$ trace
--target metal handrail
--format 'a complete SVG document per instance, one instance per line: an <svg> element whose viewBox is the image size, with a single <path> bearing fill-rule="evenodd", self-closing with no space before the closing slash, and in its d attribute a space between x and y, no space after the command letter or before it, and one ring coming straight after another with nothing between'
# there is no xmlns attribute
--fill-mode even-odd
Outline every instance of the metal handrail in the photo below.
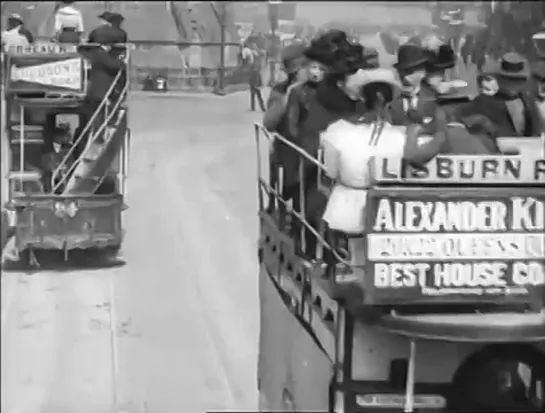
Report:
<svg viewBox="0 0 545 413"><path fill-rule="evenodd" d="M110 96L122 75L123 70L120 70L111 85L101 103L79 136L74 143L59 166L57 167L52 175L51 184L53 188L53 192L57 190L60 186L66 182L76 168L83 160L84 150L79 158L73 163L65 174L61 178L57 184L55 184L55 180L61 172L62 168L68 161L75 149L82 140L86 133L90 130L91 126L101 110L105 108ZM102 132L114 115L124 99L127 93L129 85L127 81L119 96L112 111L105 119L98 129L89 139L88 143L92 142L98 134Z"/></svg>
<svg viewBox="0 0 545 413"><path fill-rule="evenodd" d="M88 121L83 130L76 139L62 161L53 172L51 179L52 186L56 186L54 184L55 180L61 172L63 168L73 154L76 148L81 142L83 138L90 130L95 120L102 109L106 106L107 102L109 102L109 98L121 78L123 72L122 68L117 74L98 107L95 111L92 116ZM60 180L64 182L64 178ZM122 100L120 94L120 101ZM78 160L73 163L77 163L79 159Z"/></svg>
<svg viewBox="0 0 545 413"><path fill-rule="evenodd" d="M326 166L303 149L276 132L269 132L264 126L259 123L254 124L256 133L255 136L258 153L258 171L259 179L258 191L261 192L262 187L268 193L272 195L284 205L287 206L288 202L282 198L282 194L261 179L261 156L259 139L261 133L271 142L277 140L287 145L298 153L302 157L309 161L318 168L320 172L327 173ZM330 251L339 263L348 266L352 266L346 259L342 257L306 219L305 213L302 207L300 212L294 211L291 212L302 224L317 240L320 245ZM300 179L303 178L301 164L300 166ZM318 180L320 180L320 175L318 175ZM300 198L304 199L304 195Z"/></svg>

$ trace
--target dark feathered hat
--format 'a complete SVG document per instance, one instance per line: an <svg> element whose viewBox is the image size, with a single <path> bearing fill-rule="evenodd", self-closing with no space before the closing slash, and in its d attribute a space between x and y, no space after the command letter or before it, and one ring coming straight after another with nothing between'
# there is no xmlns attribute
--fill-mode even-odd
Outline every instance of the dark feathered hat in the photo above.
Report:
<svg viewBox="0 0 545 413"><path fill-rule="evenodd" d="M372 56L366 56L364 48L362 45L349 41L347 34L343 31L339 30L330 30L313 40L305 52L305 56L309 59L320 63L327 67L331 73L343 75L354 73L358 70L375 67L372 61Z"/></svg>

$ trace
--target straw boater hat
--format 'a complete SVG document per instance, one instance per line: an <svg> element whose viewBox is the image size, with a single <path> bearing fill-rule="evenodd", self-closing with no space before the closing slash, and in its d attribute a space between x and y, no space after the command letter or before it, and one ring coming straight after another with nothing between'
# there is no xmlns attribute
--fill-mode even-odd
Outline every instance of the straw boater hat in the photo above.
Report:
<svg viewBox="0 0 545 413"><path fill-rule="evenodd" d="M522 81L530 78L530 69L528 61L524 57L517 53L513 52L509 52L504 55L501 60L498 67L492 72L499 80L503 79L520 80Z"/></svg>

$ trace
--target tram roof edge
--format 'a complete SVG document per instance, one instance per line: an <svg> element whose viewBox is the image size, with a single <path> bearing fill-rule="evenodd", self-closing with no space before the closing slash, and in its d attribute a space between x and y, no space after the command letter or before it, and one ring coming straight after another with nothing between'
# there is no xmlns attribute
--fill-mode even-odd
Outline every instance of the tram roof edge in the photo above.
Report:
<svg viewBox="0 0 545 413"><path fill-rule="evenodd" d="M408 315L391 314L380 317L377 323L378 327L387 331L413 339L458 342L491 343L526 342L545 342L545 313L543 309L540 313L517 313L511 312L460 314L430 314Z"/></svg>

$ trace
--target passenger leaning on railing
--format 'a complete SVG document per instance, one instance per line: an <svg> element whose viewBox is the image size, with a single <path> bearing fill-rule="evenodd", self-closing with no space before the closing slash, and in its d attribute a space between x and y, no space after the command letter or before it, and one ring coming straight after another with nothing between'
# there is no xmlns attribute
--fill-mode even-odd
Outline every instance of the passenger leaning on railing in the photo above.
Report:
<svg viewBox="0 0 545 413"><path fill-rule="evenodd" d="M287 107L288 97L292 88L296 85L304 57L304 47L300 45L293 45L287 47L282 50L282 60L283 68L286 74L286 79L274 85L271 90L267 104L267 108L264 115L263 124L267 130L278 133L287 139L291 140L288 128L287 111ZM271 184L274 186L278 183L278 166L282 166L285 171L297 171L298 157L288 146L277 140L274 140L269 163ZM293 183L284 179L282 191L286 200L292 199L292 191ZM271 199L271 204L268 210L272 212L273 204ZM281 205L281 213L285 212L285 208ZM295 173L288 173L288 177L292 177Z"/></svg>
<svg viewBox="0 0 545 413"><path fill-rule="evenodd" d="M367 110L365 103L361 100L360 91L364 76L364 69L372 67L367 60L362 46L349 41L345 32L337 30L330 30L312 41L305 54L311 61L319 62L325 69L325 78L316 86L316 92L308 96L307 103L308 110L304 119L299 119L299 124L292 138L297 145L314 157L318 156L318 150L320 143L320 134L331 124L341 119L354 122L361 118ZM305 195L307 216L313 226L317 226L321 215L319 208L323 208L324 200L316 188L317 170L316 165L304 160L304 172L303 191ZM310 255L315 249L315 240L312 236L306 240L307 251ZM284 179L300 184L296 172L285 171L292 174Z"/></svg>
<svg viewBox="0 0 545 413"><path fill-rule="evenodd" d="M123 57L112 51L112 46L119 43L119 34L111 28L106 27L95 35L95 42L100 44L86 53L91 63L91 68L89 76L89 85L87 89L87 94L81 108L81 117L80 126L77 135L78 137L87 123L92 119L93 115L107 95L107 94L119 71L125 68L125 63ZM100 128L104 120L107 108L111 106L109 100L94 119L93 124L95 128ZM81 154L87 143L87 138L80 140L76 150L76 155ZM107 97L115 99L115 92L112 96Z"/></svg>

